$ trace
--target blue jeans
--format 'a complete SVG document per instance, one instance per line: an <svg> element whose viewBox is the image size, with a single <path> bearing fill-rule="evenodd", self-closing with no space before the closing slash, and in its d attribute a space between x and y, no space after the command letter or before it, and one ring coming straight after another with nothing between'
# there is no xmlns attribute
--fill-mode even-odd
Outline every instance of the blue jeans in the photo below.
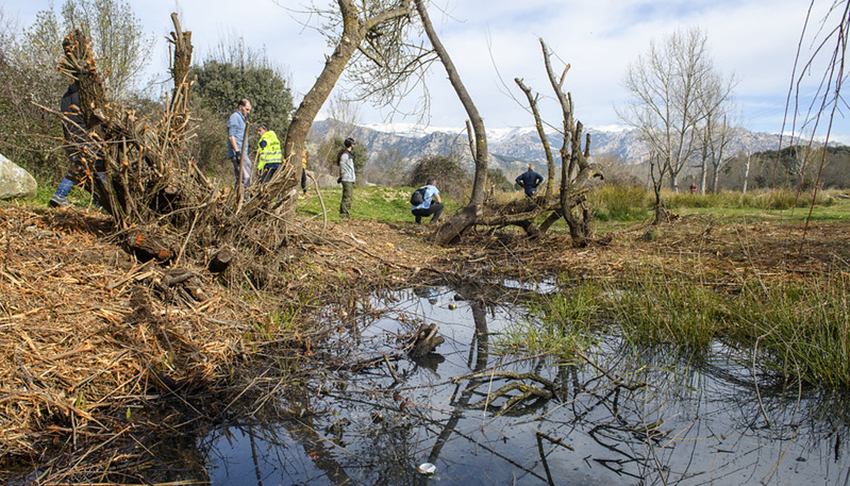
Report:
<svg viewBox="0 0 850 486"><path fill-rule="evenodd" d="M259 180L260 184L268 182L279 168L281 164L279 163L267 163L260 172L259 176Z"/></svg>
<svg viewBox="0 0 850 486"><path fill-rule="evenodd" d="M75 174L69 173L61 180L59 185L56 191L53 196L53 198L63 199L67 198L71 190L76 186L81 184L81 182ZM103 182L104 172L98 172L99 177Z"/></svg>

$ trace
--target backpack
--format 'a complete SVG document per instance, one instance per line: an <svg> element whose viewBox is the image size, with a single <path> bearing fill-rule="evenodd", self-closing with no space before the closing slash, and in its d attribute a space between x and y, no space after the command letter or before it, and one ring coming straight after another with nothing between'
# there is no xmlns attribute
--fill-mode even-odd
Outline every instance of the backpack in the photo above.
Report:
<svg viewBox="0 0 850 486"><path fill-rule="evenodd" d="M421 187L412 193L410 200L410 204L413 206L417 206L421 205L424 201L426 189L425 187Z"/></svg>

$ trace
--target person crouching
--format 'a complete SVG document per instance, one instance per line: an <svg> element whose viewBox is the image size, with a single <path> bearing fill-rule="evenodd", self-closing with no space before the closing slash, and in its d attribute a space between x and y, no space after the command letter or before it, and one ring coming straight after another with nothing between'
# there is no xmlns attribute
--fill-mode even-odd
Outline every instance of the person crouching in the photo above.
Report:
<svg viewBox="0 0 850 486"><path fill-rule="evenodd" d="M426 183L421 189L425 190L422 203L415 206L411 205L411 211L415 218L416 223L420 224L423 217L432 216L430 224L436 223L440 217L444 206L441 201L440 192L436 186L436 179L429 178Z"/></svg>

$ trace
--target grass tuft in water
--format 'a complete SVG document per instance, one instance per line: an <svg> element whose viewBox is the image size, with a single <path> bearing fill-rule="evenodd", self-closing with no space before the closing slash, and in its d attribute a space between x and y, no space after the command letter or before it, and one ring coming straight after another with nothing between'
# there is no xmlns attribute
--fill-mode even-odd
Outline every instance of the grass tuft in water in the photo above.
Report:
<svg viewBox="0 0 850 486"><path fill-rule="evenodd" d="M738 324L734 330L736 340L750 345L758 357L757 364L761 367L810 384L820 384L835 388L850 388L850 303L847 296L849 275L843 272L831 271L804 282L788 282L768 288L753 284L745 286L737 298L733 316Z"/></svg>
<svg viewBox="0 0 850 486"><path fill-rule="evenodd" d="M670 344L677 346L681 351L697 354L705 353L714 339L724 332L728 310L722 297L711 289L689 279L660 274L644 273L635 273L628 282L620 283L619 288L609 288L604 294L606 305L628 341L639 346Z"/></svg>
<svg viewBox="0 0 850 486"><path fill-rule="evenodd" d="M562 358L572 359L578 353L596 343L597 339L593 330L598 320L601 290L596 284L586 283L562 293L544 296L537 301L529 305L529 315L504 331L494 344L497 351L503 354L547 354Z"/></svg>
<svg viewBox="0 0 850 486"><path fill-rule="evenodd" d="M850 301L848 297L850 274L835 268L804 280L776 280L769 285L757 280L745 283L739 292L718 291L698 277L672 276L660 269L633 273L628 280L606 285L596 301L576 300L569 312L579 312L575 316L611 319L629 342L638 347L671 346L683 355L704 356L710 353L712 341L722 340L740 349L748 350L755 359L755 366L787 380L839 389L850 389ZM555 305L549 305L545 322L569 322L569 314ZM581 314L581 308L594 309L593 313Z"/></svg>

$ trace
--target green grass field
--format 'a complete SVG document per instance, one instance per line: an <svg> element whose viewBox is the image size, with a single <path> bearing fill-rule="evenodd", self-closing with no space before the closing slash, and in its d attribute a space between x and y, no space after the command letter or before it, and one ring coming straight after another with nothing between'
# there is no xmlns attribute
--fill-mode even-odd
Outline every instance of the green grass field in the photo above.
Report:
<svg viewBox="0 0 850 486"><path fill-rule="evenodd" d="M791 191L760 191L745 195L730 192L701 195L666 193L664 199L670 210L681 215L707 215L720 220L803 221L808 217L812 198L810 194L803 194L798 197ZM651 221L653 217L651 194L642 188L623 188L602 186L589 195L589 201L594 214L594 222L603 234L609 228L621 228L629 223L639 223ZM371 186L355 188L351 214L354 219L393 223L411 222L409 199L414 187L394 187ZM811 213L811 221L842 221L850 219L850 199L837 198L838 192L826 191L818 197ZM307 196L299 196L297 212L300 216L321 218L322 208L319 198L314 190L309 190ZM341 186L320 189L329 221L339 221L339 205L341 197ZM443 217L449 216L462 207L462 203L443 196L445 207ZM522 192L516 191L499 195L499 201L512 198L522 199ZM562 231L566 228L562 221L553 226L552 231Z"/></svg>
<svg viewBox="0 0 850 486"><path fill-rule="evenodd" d="M722 192L718 194L697 194L664 192L663 199L669 210L681 215L705 215L724 221L742 220L803 222L811 215L810 220L821 222L850 220L850 199L840 197L839 191L821 191L812 207L811 192L798 195L794 191L777 190L772 191L754 191L745 195L737 192ZM604 233L613 229L621 229L631 223L643 223L653 220L652 195L644 188L609 186L602 186L593 190L588 197L598 231ZM415 187L402 187L367 186L355 188L351 212L352 218L387 223L403 223L414 221L410 212L409 198ZM304 217L322 218L322 206L315 190L311 189L306 196L299 196L297 214ZM339 221L339 205L341 197L341 185L320 189L329 221ZM77 188L70 193L70 199L76 206L85 206L91 203L88 191ZM40 185L34 203L46 206L56 187ZM465 201L460 202L441 194L445 207L443 217L449 216L461 208ZM522 198L521 190L497 194L500 201ZM552 227L552 232L566 231L566 225L561 221Z"/></svg>
<svg viewBox="0 0 850 486"><path fill-rule="evenodd" d="M396 223L413 222L413 217L410 211L409 197L415 188L411 187L394 187L371 186L354 188L351 215L352 219L367 220L388 223ZM297 208L297 215L305 217L322 218L322 206L317 191L310 189L306 196L299 196ZM342 191L341 186L327 188L320 188L321 196L324 203L329 221L339 221L339 208ZM449 216L460 207L459 203L441 194L442 200L445 205L443 217Z"/></svg>

